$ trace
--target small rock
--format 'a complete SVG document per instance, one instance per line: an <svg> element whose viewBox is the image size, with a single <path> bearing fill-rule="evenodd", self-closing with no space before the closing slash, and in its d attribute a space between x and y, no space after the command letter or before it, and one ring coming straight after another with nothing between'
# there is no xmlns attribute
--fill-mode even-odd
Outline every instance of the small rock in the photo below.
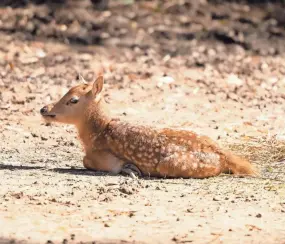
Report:
<svg viewBox="0 0 285 244"><path fill-rule="evenodd" d="M30 57L22 57L18 60L23 64L30 64L38 62L38 58L36 57L32 57L34 56Z"/></svg>
<svg viewBox="0 0 285 244"><path fill-rule="evenodd" d="M62 244L67 244L68 242L68 240L67 239L63 239Z"/></svg>
<svg viewBox="0 0 285 244"><path fill-rule="evenodd" d="M105 222L104 227L110 227L110 226L107 222L106 224Z"/></svg>
<svg viewBox="0 0 285 244"><path fill-rule="evenodd" d="M74 142L69 142L71 143L68 145L73 146L75 145Z"/></svg>
<svg viewBox="0 0 285 244"><path fill-rule="evenodd" d="M80 55L79 58L81 61L90 61L92 59L92 55L87 53L84 53Z"/></svg>
<svg viewBox="0 0 285 244"><path fill-rule="evenodd" d="M157 83L157 87L161 87L165 84L170 84L174 82L175 81L172 77L168 76L164 76L160 78L159 77L159 82Z"/></svg>
<svg viewBox="0 0 285 244"><path fill-rule="evenodd" d="M49 140L45 137L41 136L41 140L45 141Z"/></svg>
<svg viewBox="0 0 285 244"><path fill-rule="evenodd" d="M120 192L128 195L132 195L133 193L132 189L130 187L126 187L124 186L120 188L119 189Z"/></svg>
<svg viewBox="0 0 285 244"><path fill-rule="evenodd" d="M227 79L227 83L230 85L241 86L244 84L244 81L240 79L237 75L233 74L230 74Z"/></svg>
<svg viewBox="0 0 285 244"><path fill-rule="evenodd" d="M36 52L36 56L39 58L43 58L46 57L46 53L41 49L38 49Z"/></svg>
<svg viewBox="0 0 285 244"><path fill-rule="evenodd" d="M173 236L172 241L177 242L178 242L178 240L175 236L174 238Z"/></svg>

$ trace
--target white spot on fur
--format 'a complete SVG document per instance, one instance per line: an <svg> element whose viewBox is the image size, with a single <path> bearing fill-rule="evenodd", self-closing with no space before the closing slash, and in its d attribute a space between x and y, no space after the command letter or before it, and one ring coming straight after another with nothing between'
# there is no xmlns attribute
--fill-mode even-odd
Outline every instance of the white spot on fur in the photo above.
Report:
<svg viewBox="0 0 285 244"><path fill-rule="evenodd" d="M132 143L130 146L131 149L135 149L135 147Z"/></svg>
<svg viewBox="0 0 285 244"><path fill-rule="evenodd" d="M139 149L139 151L145 151L145 147L143 146L142 145Z"/></svg>
<svg viewBox="0 0 285 244"><path fill-rule="evenodd" d="M149 153L148 156L149 159L153 157L153 154L151 153Z"/></svg>

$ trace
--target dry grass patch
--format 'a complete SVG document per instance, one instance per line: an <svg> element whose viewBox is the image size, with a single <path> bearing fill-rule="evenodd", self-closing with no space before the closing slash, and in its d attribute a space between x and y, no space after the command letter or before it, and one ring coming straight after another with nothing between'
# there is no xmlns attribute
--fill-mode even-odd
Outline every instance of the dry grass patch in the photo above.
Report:
<svg viewBox="0 0 285 244"><path fill-rule="evenodd" d="M271 163L280 161L285 159L285 140L281 140L277 138L277 135L271 135L273 136L266 135L268 136L253 137L249 136L241 137L237 140L224 142L222 144L228 149L232 151L241 156L246 158L252 162L259 165Z"/></svg>

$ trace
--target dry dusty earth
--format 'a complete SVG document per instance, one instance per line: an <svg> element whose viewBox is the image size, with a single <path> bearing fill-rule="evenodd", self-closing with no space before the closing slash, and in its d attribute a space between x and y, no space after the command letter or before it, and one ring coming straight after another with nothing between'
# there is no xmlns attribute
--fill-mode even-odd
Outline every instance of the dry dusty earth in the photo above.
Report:
<svg viewBox="0 0 285 244"><path fill-rule="evenodd" d="M73 126L44 124L39 115L39 109L44 105L59 98L68 88L77 83L78 70L89 81L103 69L106 81L105 96L115 116L140 123L148 123L158 126L171 126L186 127L199 133L206 134L226 146L233 141L262 136L266 137L275 136L279 140L285 140L285 117L285 43L284 14L280 5L217 4L213 1L147 1L125 6L119 1L111 1L110 10L102 12L93 10L88 1L75 1L64 6L50 5L20 5L15 8L4 6L0 9L0 175L0 243L266 243L285 243L285 178L284 162L267 161L257 163L262 176L258 178L239 178L228 175L207 179L161 179L145 178L136 180L123 176L115 176L85 170L82 165L83 152Z"/></svg>

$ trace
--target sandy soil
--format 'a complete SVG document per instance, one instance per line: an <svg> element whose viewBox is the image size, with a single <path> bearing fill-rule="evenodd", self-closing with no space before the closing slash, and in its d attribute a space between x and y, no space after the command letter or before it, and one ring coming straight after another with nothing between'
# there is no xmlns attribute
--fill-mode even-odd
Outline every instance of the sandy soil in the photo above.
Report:
<svg viewBox="0 0 285 244"><path fill-rule="evenodd" d="M140 1L130 6L111 2L110 10L101 12L92 9L87 1L75 1L64 6L50 5L26 5L16 8L2 7L0 19L0 153L0 243L224 243L285 243L285 199L284 162L266 162L256 165L260 169L261 178L241 178L228 175L202 180L186 179L163 179L145 178L136 180L123 176L114 176L84 169L82 164L83 152L75 130L72 126L58 125L46 125L40 118L39 109L44 105L61 97L67 89L76 84L78 71L89 81L103 69L106 81L105 96L115 116L138 123L147 123L157 126L173 126L184 127L209 136L224 146L243 137L276 135L280 140L285 139L284 120L285 77L284 28L282 14L276 15L281 6L275 5L216 4L213 0L208 3L174 2Z"/></svg>

